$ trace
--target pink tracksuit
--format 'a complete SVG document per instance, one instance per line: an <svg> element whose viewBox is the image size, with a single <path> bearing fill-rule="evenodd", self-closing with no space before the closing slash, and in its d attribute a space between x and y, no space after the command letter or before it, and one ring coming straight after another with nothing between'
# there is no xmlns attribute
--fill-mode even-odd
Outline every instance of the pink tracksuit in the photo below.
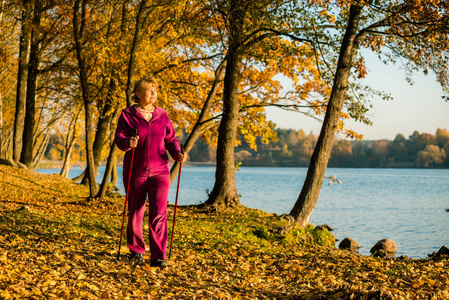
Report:
<svg viewBox="0 0 449 300"><path fill-rule="evenodd" d="M145 209L146 197L148 193L149 207L149 228L151 259L165 259L167 236L167 201L170 184L170 173L169 160L166 149L173 158L177 159L176 153L181 152L180 144L175 136L175 132L166 111L158 107L154 110L152 119L148 122L133 105L122 111L117 126L115 137L115 142L118 148L126 152L123 163L123 173L124 187L128 187L130 168L133 149L129 147L129 138L133 136L136 128L139 138L138 144L134 151L134 156L128 198L129 206L128 213L127 242L130 250L135 253L145 253L145 244L142 231L142 226Z"/></svg>

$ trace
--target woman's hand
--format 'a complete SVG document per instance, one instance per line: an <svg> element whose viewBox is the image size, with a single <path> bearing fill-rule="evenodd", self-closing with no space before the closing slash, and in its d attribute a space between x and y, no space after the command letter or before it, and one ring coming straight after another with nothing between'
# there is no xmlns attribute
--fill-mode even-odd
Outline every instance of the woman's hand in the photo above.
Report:
<svg viewBox="0 0 449 300"><path fill-rule="evenodd" d="M185 153L178 152L177 155L177 161L181 163L184 163L187 159L187 154Z"/></svg>
<svg viewBox="0 0 449 300"><path fill-rule="evenodd" d="M134 148L136 148L138 144L139 136L135 136L137 137L131 137L129 140L129 147Z"/></svg>

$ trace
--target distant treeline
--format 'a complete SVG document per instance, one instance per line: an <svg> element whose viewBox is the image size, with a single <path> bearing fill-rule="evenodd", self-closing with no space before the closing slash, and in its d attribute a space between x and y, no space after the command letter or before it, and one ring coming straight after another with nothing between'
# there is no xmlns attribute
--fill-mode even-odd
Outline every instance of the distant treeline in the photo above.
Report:
<svg viewBox="0 0 449 300"><path fill-rule="evenodd" d="M394 140L362 140L358 141L354 140L338 139L334 142L328 167L334 167L411 168L449 168L447 153L449 153L449 131L445 129L437 129L436 134L414 132L407 138L401 134L397 134ZM279 141L263 144L260 139L256 140L257 151L252 149L243 141L235 150L235 161L242 166L265 166L288 167L307 167L318 137L312 133L306 134L303 130L281 129L276 129ZM216 146L198 140L189 153L189 162L216 162ZM51 160L61 160L63 139L57 135L52 135L44 157ZM85 154L82 146L76 145L73 155L74 163L82 161ZM181 143L186 136L184 132L180 137Z"/></svg>
<svg viewBox="0 0 449 300"><path fill-rule="evenodd" d="M449 164L447 156L449 152L449 133L447 129L437 129L436 134L414 132L408 138L398 133L393 141L387 140L363 140L359 141L340 139L334 142L328 167L362 167L383 168L387 167L396 168L448 168ZM235 155L236 161L243 166L264 166L307 167L318 137L312 133L306 135L303 130L277 129L279 141L263 145L259 139L257 143L257 151L253 150L244 142L236 148ZM198 141L189 154L189 160L193 162L202 162L215 161L215 147Z"/></svg>

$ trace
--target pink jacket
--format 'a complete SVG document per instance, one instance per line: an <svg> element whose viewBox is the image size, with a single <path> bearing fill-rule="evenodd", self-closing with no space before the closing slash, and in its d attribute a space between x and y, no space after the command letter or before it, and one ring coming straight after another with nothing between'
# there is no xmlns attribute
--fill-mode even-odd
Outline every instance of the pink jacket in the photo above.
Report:
<svg viewBox="0 0 449 300"><path fill-rule="evenodd" d="M129 139L133 136L136 128L139 138L138 144L134 151L134 155L132 171L132 177L137 176L152 176L170 173L169 159L166 153L166 148L174 160L177 158L176 154L181 151L179 142L175 136L175 131L166 111L162 108L156 107L154 111L152 119L148 123L135 106L130 106L122 111L117 126L115 134L115 142L118 148L126 152L123 163L123 175L125 182L128 182L129 168L131 163L132 150L129 146Z"/></svg>

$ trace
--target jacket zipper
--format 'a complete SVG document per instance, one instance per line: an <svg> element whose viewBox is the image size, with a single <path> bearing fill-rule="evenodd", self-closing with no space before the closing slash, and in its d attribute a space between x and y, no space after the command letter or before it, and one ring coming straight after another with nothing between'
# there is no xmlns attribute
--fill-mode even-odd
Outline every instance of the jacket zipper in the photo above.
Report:
<svg viewBox="0 0 449 300"><path fill-rule="evenodd" d="M156 114L155 116L154 112L156 112L156 108L153 112L153 116L152 117L148 123L148 150L149 148L148 155L148 176L151 176L151 166L150 168L151 160L151 141L152 139L150 137L151 129L151 125L153 121L158 115Z"/></svg>

